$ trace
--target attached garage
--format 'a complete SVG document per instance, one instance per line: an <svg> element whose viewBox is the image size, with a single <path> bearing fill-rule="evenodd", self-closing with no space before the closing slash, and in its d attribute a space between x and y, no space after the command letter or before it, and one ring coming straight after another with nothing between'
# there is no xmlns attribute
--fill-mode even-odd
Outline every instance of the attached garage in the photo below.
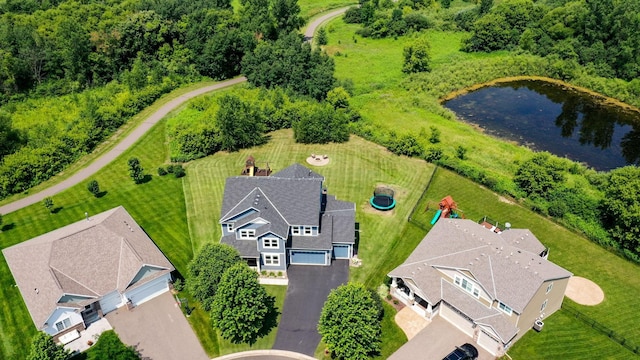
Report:
<svg viewBox="0 0 640 360"><path fill-rule="evenodd" d="M327 258L327 251L306 251L292 250L290 253L290 264L301 265L328 265Z"/></svg>
<svg viewBox="0 0 640 360"><path fill-rule="evenodd" d="M350 259L351 257L351 246L347 244L334 244L333 247L333 258L338 259Z"/></svg>
<svg viewBox="0 0 640 360"><path fill-rule="evenodd" d="M122 298L118 291L114 291L104 296L99 302L100 306L102 310L103 314L106 314L117 309L119 307L123 305Z"/></svg>
<svg viewBox="0 0 640 360"><path fill-rule="evenodd" d="M440 314L441 316L452 324L457 327L466 334L473 337L474 331L473 326L473 322L465 316L447 304L443 302L441 307Z"/></svg>
<svg viewBox="0 0 640 360"><path fill-rule="evenodd" d="M486 350L493 355L498 355L500 345L500 341L496 339L490 334L484 330L480 330L477 341L478 345Z"/></svg>
<svg viewBox="0 0 640 360"><path fill-rule="evenodd" d="M125 292L125 297L131 301L132 305L137 306L156 297L157 296L167 291L168 291L168 283L171 279L170 274L166 274L126 293Z"/></svg>

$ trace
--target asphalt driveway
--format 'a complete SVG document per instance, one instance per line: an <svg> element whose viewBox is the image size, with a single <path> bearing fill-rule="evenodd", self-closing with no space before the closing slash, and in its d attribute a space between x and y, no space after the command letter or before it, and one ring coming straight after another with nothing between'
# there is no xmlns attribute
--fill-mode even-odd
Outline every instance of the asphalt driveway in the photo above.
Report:
<svg viewBox="0 0 640 360"><path fill-rule="evenodd" d="M124 344L133 346L140 352L142 359L157 360L174 360L179 359L204 360L208 358L189 324L181 311L176 305L173 296L167 292L129 311L125 306L106 315L106 317Z"/></svg>
<svg viewBox="0 0 640 360"><path fill-rule="evenodd" d="M402 360L415 358L416 354L420 354L419 358L424 359L442 359L457 347L465 343L469 343L475 346L479 352L478 360L492 360L496 358L487 352L487 351L475 344L472 338L444 319L437 315L426 327L389 357L389 360Z"/></svg>
<svg viewBox="0 0 640 360"><path fill-rule="evenodd" d="M276 339L273 349L286 350L313 356L321 338L317 330L317 326L322 308L330 291L348 281L349 267L349 260L335 260L331 266L314 266L292 265L287 271L289 283Z"/></svg>

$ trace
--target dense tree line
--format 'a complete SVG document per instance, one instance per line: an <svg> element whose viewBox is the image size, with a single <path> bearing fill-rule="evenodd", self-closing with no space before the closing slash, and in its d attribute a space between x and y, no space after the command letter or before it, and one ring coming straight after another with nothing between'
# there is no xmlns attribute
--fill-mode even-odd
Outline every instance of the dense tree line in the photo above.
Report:
<svg viewBox="0 0 640 360"><path fill-rule="evenodd" d="M480 12L469 12L469 16L459 16L460 24L468 24L475 19L470 27L472 34L465 44L465 49L469 51L488 51L521 48L534 54L544 56L553 55L566 61L571 61L583 66L596 75L607 77L616 77L628 80L636 79L640 73L640 0L622 1L604 0L548 1L534 2L530 0L508 0L490 9L484 15Z"/></svg>
<svg viewBox="0 0 640 360"><path fill-rule="evenodd" d="M209 155L221 150L233 151L261 144L267 141L266 133L280 129L293 128L295 141L303 143L345 142L349 137L349 123L358 120L359 115L349 107L349 94L341 86L328 91L326 101L322 102L277 87L271 90L263 89L250 89L236 90L221 96L212 95L194 99L185 110L168 122L168 134L172 161L188 161Z"/></svg>

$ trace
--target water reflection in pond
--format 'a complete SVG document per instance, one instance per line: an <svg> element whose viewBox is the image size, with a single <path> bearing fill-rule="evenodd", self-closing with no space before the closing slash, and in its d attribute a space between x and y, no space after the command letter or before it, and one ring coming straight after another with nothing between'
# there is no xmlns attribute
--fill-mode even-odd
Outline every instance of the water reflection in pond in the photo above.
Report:
<svg viewBox="0 0 640 360"><path fill-rule="evenodd" d="M595 101L592 96L551 83L540 81L516 81L488 87L466 94L445 102L444 106L452 110L463 120L476 124L489 133L501 138L512 140L537 150L543 150L584 163L598 170L607 170L640 162L640 114L617 107L603 105Z"/></svg>

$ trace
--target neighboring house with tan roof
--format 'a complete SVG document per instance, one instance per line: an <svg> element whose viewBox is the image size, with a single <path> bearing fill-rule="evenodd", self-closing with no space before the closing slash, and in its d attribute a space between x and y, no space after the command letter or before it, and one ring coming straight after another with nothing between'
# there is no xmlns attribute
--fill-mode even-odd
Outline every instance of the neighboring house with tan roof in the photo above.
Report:
<svg viewBox="0 0 640 360"><path fill-rule="evenodd" d="M535 321L544 319L560 308L571 273L563 268L547 260L548 251L529 230L511 229L496 233L470 220L458 219L440 219L403 264L391 271L388 276L392 278L391 293L418 313L429 319L439 315L473 338L477 344L498 357L533 326Z"/></svg>
<svg viewBox="0 0 640 360"><path fill-rule="evenodd" d="M81 330L107 313L125 305L136 306L167 291L174 267L127 211L120 206L5 249L2 251L32 318L37 328L57 338L74 330Z"/></svg>
<svg viewBox="0 0 640 360"><path fill-rule="evenodd" d="M229 177L226 182L222 206L220 224L222 228L221 242L236 248L249 265L257 270L286 271L288 264L317 265L330 265L333 259L349 259L354 255L355 235L355 203L337 200L334 196L328 195L323 187L324 177L299 164L294 164L270 176L257 177L245 176Z"/></svg>

